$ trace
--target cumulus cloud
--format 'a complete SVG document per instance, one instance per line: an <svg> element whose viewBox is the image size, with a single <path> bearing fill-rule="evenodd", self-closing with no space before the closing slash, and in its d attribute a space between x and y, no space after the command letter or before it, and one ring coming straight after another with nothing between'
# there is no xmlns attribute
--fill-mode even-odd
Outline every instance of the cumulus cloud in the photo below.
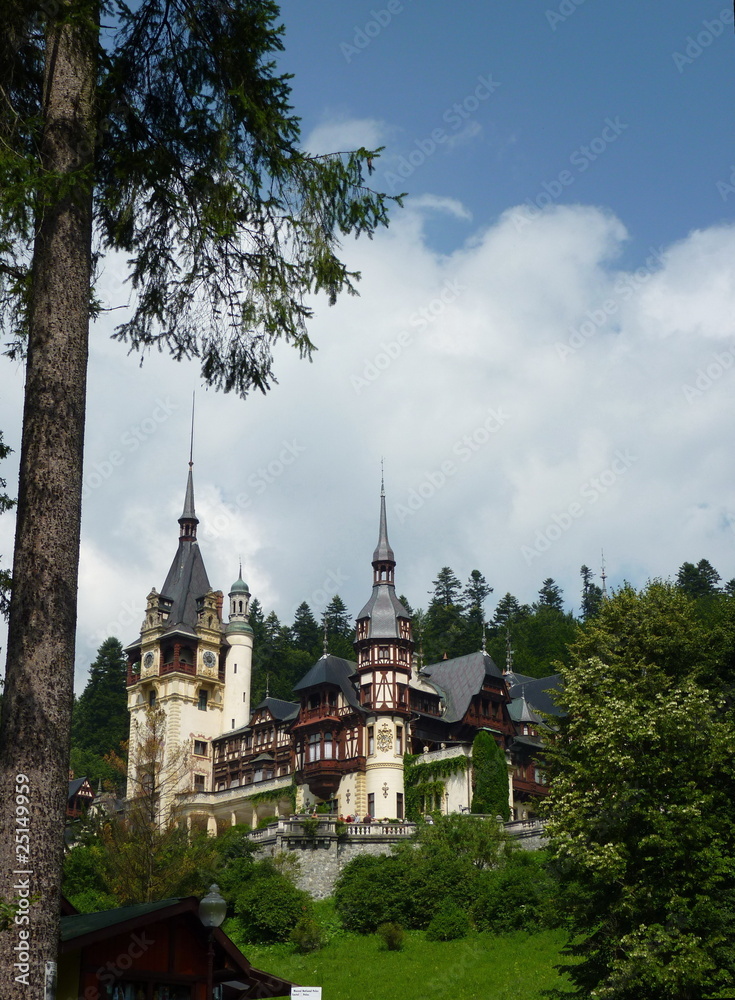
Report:
<svg viewBox="0 0 735 1000"><path fill-rule="evenodd" d="M276 354L280 385L245 402L199 390L194 470L202 550L212 586L226 590L237 575L239 557L253 594L288 623L302 599L319 611L336 591L356 614L369 593L377 527L380 462L384 458L390 537L398 561L397 586L415 607L425 606L432 578L447 564L464 580L478 567L500 596L509 590L529 602L548 575L562 584L569 607L579 607L579 566L599 567L603 548L612 584L674 574L682 561L708 558L726 579L735 576L735 497L730 470L730 429L735 367L735 226L694 232L671 247L652 248L628 271L619 265L628 238L624 222L598 207L553 206L530 220L522 208L508 210L491 225L471 231L467 212L458 201L418 198L375 240L345 243L347 264L363 273L359 298L346 298L331 309L318 299L312 333L319 350L309 365L283 345ZM105 340L107 318L92 337L87 475L117 452L123 459L87 493L80 587L80 667L94 658L94 635L163 580L175 550L187 468L190 400L199 380L196 368L153 356L142 366ZM428 244L423 223L439 211L467 223L468 241L452 253L439 255ZM4 401L0 419L11 444L19 426L17 383ZM348 143L371 144L380 134L374 133ZM7 515L1 536L8 555Z"/></svg>

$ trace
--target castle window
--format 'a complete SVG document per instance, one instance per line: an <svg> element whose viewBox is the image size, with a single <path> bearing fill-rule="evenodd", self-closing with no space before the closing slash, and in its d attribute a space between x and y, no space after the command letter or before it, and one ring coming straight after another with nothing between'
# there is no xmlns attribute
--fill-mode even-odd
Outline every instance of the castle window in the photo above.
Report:
<svg viewBox="0 0 735 1000"><path fill-rule="evenodd" d="M234 664L233 667L233 674L236 674L237 672L237 664Z"/></svg>
<svg viewBox="0 0 735 1000"><path fill-rule="evenodd" d="M150 708L151 707L155 706L157 697L156 689L152 688L149 692L148 699Z"/></svg>
<svg viewBox="0 0 735 1000"><path fill-rule="evenodd" d="M404 798L403 793L397 793L396 798L396 818L400 820L404 819Z"/></svg>
<svg viewBox="0 0 735 1000"><path fill-rule="evenodd" d="M379 647L379 660L383 661L389 659L389 647Z"/></svg>
<svg viewBox="0 0 735 1000"><path fill-rule="evenodd" d="M206 711L208 702L208 692L204 689L200 689L198 695L198 709L202 711ZM234 726L234 719L233 721L233 728Z"/></svg>
<svg viewBox="0 0 735 1000"><path fill-rule="evenodd" d="M403 726L396 726L395 753L399 756L403 754ZM398 818L402 818L400 815Z"/></svg>
<svg viewBox="0 0 735 1000"><path fill-rule="evenodd" d="M374 793L369 793L367 799L368 797L368 815L373 819L375 815L375 797Z"/></svg>
<svg viewBox="0 0 735 1000"><path fill-rule="evenodd" d="M207 743L199 740L194 740L194 754L201 756L207 756Z"/></svg>
<svg viewBox="0 0 735 1000"><path fill-rule="evenodd" d="M368 754L371 755L375 753L374 726L368 726Z"/></svg>
<svg viewBox="0 0 735 1000"><path fill-rule="evenodd" d="M194 790L197 792L204 792L206 783L206 776L202 774L194 774Z"/></svg>
<svg viewBox="0 0 735 1000"><path fill-rule="evenodd" d="M319 761L321 758L321 751L320 734L312 734L309 738L309 761Z"/></svg>
<svg viewBox="0 0 735 1000"><path fill-rule="evenodd" d="M333 737L331 733L326 733L324 736L324 745L323 749L324 751L323 755L325 760L331 760L333 757Z"/></svg>

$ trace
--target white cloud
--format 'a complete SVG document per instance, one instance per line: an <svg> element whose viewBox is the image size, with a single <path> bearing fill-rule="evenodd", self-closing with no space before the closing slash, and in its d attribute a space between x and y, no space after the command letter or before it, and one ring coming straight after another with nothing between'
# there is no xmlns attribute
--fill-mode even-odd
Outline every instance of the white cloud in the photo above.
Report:
<svg viewBox="0 0 735 1000"><path fill-rule="evenodd" d="M315 127L305 139L304 144L305 149L316 155L340 151L347 151L364 147L370 150L385 145L390 133L389 127L383 122L372 119L357 119L349 117L339 118L329 115L323 123Z"/></svg>
<svg viewBox="0 0 735 1000"><path fill-rule="evenodd" d="M555 207L524 226L514 208L449 255L436 254L427 244L422 228L425 215L439 210L464 219L463 206L448 199L422 198L373 240L345 243L348 264L363 272L360 298L347 298L331 309L318 299L312 333L319 350L310 366L286 347L278 348L279 387L244 401L199 391L194 471L202 550L212 585L226 591L237 574L239 556L252 592L287 621L304 598L319 610L336 589L356 614L369 593L377 526L380 459L385 459L390 538L398 559L397 586L415 607L425 605L436 570L449 564L462 579L479 567L500 597L508 590L530 602L547 575L563 585L569 606L578 606L580 564L598 568L603 547L610 581L643 584L648 577L673 575L682 561L708 558L726 579L735 576L735 496L730 469L733 380L735 376L735 226L694 232L628 273L618 263L628 235L622 222L600 209L584 206ZM95 637L129 605L141 605L152 584L160 588L176 547L187 470L190 392L200 384L197 369L154 355L143 366L103 338L115 315L110 314L92 339L87 447L87 476L118 452L123 459L86 496L80 591L80 667L92 661ZM19 373L0 409L0 423L12 444L19 425ZM0 520L3 555L8 558L10 518ZM119 637L129 642L138 627L134 625Z"/></svg>

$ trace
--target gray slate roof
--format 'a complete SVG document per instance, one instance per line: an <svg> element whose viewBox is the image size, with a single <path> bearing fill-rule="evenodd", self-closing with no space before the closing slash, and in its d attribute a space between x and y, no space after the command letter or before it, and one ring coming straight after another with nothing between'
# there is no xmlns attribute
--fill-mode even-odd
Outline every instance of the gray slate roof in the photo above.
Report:
<svg viewBox="0 0 735 1000"><path fill-rule="evenodd" d="M257 711L264 708L268 710L273 718L278 721L285 721L297 716L299 708L299 704L269 697L267 697L252 709L251 715Z"/></svg>
<svg viewBox="0 0 735 1000"><path fill-rule="evenodd" d="M211 589L197 541L180 540L178 548L161 591L161 596L172 601L166 631L169 632L186 625L192 631L197 625L197 599L205 596Z"/></svg>
<svg viewBox="0 0 735 1000"><path fill-rule="evenodd" d="M294 685L294 691L301 691L324 684L331 684L339 687L350 705L354 708L360 708L355 686L351 678L356 674L357 666L354 662L329 654L325 654L317 662L298 683Z"/></svg>
<svg viewBox="0 0 735 1000"><path fill-rule="evenodd" d="M537 678L512 672L506 675L510 696L513 701L523 698L527 701L529 707L537 712L562 717L567 714L554 700L560 696L556 693L561 691L563 686L560 674Z"/></svg>
<svg viewBox="0 0 735 1000"><path fill-rule="evenodd" d="M397 621L398 616L409 619L409 613L397 597L393 584L379 583L373 586L373 590L370 598L357 617L358 620L369 617L368 638L395 638L399 636Z"/></svg>
<svg viewBox="0 0 735 1000"><path fill-rule="evenodd" d="M461 720L470 704L472 697L480 691L486 675L501 679L503 675L488 653L478 652L426 666L421 672L444 692L446 699L446 709L441 721L452 723Z"/></svg>

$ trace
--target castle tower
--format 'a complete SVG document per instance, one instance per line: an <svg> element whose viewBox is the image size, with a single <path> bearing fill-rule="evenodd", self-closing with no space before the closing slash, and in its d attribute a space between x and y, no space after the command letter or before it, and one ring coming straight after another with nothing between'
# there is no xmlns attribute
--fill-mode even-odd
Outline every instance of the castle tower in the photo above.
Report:
<svg viewBox="0 0 735 1000"><path fill-rule="evenodd" d="M247 585L242 578L242 566L238 578L232 586L229 596L229 618L226 628L226 639L228 646L225 658L225 688L223 718L224 731L229 731L249 723L253 645L253 631L249 623L249 604L251 596Z"/></svg>
<svg viewBox="0 0 735 1000"><path fill-rule="evenodd" d="M409 613L395 594L395 556L388 540L385 493L381 485L379 538L373 557L373 587L371 597L357 618L355 647L357 656L361 706L366 710L366 762L365 791L367 812L376 817L404 817L403 756L408 744L407 733L409 718L409 685L414 644Z"/></svg>
<svg viewBox="0 0 735 1000"><path fill-rule="evenodd" d="M211 790L211 740L222 732L224 720L225 661L228 648L222 618L222 594L211 589L197 540L198 519L195 512L192 464L190 460L183 511L179 520L179 545L160 593L153 588L147 599L146 613L139 638L125 649L129 659L128 706L131 720L128 783L128 798L149 794L153 784L162 820L168 816L178 793Z"/></svg>

